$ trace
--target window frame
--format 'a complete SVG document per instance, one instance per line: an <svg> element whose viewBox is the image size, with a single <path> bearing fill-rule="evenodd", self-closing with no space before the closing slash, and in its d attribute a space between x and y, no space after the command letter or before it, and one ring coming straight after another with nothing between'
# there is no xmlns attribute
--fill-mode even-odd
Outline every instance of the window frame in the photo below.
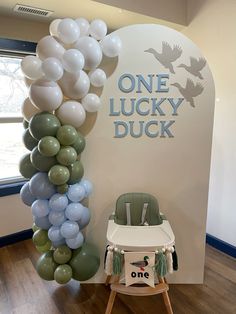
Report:
<svg viewBox="0 0 236 314"><path fill-rule="evenodd" d="M35 55L36 51L36 47L37 43L13 39L4 38L0 38L0 56L13 57L24 57L28 55ZM26 181L26 179L20 176L12 177L0 179L0 197L19 193L22 186ZM0 117L0 123L23 123L23 117L12 116L14 117Z"/></svg>

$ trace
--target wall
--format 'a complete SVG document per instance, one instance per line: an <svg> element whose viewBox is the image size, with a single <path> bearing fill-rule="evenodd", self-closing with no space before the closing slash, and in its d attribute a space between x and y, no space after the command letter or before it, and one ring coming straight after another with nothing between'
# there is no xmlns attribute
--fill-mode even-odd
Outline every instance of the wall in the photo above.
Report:
<svg viewBox="0 0 236 314"><path fill-rule="evenodd" d="M140 0L132 1L134 0L97 0L97 2L101 2L106 4L134 12L136 12L157 18L163 20L184 25L186 25L187 15L186 13L187 9L187 0L148 0L144 1Z"/></svg>
<svg viewBox="0 0 236 314"><path fill-rule="evenodd" d="M235 39L236 19L236 2L233 0L216 0L198 1L190 0L188 10L189 26L183 30L183 33L194 41L199 47L207 59L211 68L215 82L216 90L216 102L212 151L211 174L209 193L207 228L208 233L235 246L236 244L236 234L235 230L236 222L236 213L235 209L236 203L235 183L236 173L236 142L235 138L236 130L236 125L235 121L236 111L235 99L236 95L235 83L236 63L236 43Z"/></svg>
<svg viewBox="0 0 236 314"><path fill-rule="evenodd" d="M15 195L8 196L2 197L0 199L0 237L6 235L15 233L19 231L24 230L31 228L32 224L32 216L30 207L28 207L22 203L18 193Z"/></svg>
<svg viewBox="0 0 236 314"><path fill-rule="evenodd" d="M39 39L48 34L48 23L44 23L12 17L2 16L0 14L0 38L5 38L22 40L27 41L37 42Z"/></svg>

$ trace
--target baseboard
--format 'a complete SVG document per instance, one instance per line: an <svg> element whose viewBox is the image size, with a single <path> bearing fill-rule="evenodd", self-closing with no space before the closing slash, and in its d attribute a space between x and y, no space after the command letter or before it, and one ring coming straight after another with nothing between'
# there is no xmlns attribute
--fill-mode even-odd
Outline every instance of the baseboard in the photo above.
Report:
<svg viewBox="0 0 236 314"><path fill-rule="evenodd" d="M235 258L236 258L236 247L228 243L213 236L209 234L206 234L206 243L207 243L220 251L221 251Z"/></svg>
<svg viewBox="0 0 236 314"><path fill-rule="evenodd" d="M13 244L17 242L18 242L32 238L33 233L32 229L29 229L25 230L12 234L1 237L0 238L0 247L3 247L7 245Z"/></svg>

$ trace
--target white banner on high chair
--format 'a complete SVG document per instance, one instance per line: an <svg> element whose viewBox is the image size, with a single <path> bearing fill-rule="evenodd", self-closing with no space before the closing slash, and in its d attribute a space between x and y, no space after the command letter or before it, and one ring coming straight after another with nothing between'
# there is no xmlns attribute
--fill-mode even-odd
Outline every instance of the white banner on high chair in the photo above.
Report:
<svg viewBox="0 0 236 314"><path fill-rule="evenodd" d="M125 278L126 286L129 286L136 283L144 283L152 287L154 287L154 274L153 267L155 263L155 253L153 252L125 252L124 256L125 266Z"/></svg>

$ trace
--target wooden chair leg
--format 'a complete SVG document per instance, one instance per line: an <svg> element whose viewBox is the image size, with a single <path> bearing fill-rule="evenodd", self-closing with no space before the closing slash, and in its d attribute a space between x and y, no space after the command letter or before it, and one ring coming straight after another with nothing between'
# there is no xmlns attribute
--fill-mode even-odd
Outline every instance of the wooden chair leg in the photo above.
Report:
<svg viewBox="0 0 236 314"><path fill-rule="evenodd" d="M110 275L108 275L105 282L105 286L108 286L110 282L112 276Z"/></svg>
<svg viewBox="0 0 236 314"><path fill-rule="evenodd" d="M105 314L110 314L112 310L116 295L116 291L111 291L108 302Z"/></svg>
<svg viewBox="0 0 236 314"><path fill-rule="evenodd" d="M164 291L162 294L163 298L166 308L168 314L173 314L173 312L169 296L167 291ZM163 278L159 278L159 282L161 283L165 283L167 281Z"/></svg>

